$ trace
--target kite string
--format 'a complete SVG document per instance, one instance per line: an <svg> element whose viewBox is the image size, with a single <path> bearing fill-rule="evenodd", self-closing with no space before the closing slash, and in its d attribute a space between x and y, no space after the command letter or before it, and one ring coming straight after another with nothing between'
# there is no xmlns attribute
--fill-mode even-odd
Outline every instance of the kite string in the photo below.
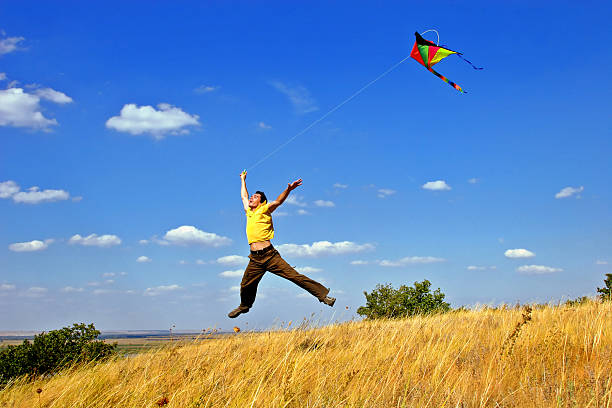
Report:
<svg viewBox="0 0 612 408"><path fill-rule="evenodd" d="M290 143L298 137L303 134L337 110L350 101L376 82L395 69L410 57L409 55L388 69L373 80L365 85L346 99L334 107L322 116L313 122L305 128L279 146L261 159L255 163L248 167L248 169L253 169Z"/></svg>

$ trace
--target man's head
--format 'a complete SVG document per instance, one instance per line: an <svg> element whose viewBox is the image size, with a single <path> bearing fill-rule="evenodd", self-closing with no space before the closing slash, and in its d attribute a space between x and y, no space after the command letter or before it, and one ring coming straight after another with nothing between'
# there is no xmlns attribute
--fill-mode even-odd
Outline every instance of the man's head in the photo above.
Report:
<svg viewBox="0 0 612 408"><path fill-rule="evenodd" d="M261 204L263 204L267 202L266 194L261 191L257 191L250 197L249 202L249 207L253 209L258 207Z"/></svg>

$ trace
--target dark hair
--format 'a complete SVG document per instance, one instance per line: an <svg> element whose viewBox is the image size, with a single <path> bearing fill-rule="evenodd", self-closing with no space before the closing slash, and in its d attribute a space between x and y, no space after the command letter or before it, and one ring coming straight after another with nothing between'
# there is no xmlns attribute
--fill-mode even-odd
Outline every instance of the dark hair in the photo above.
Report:
<svg viewBox="0 0 612 408"><path fill-rule="evenodd" d="M266 194L261 191L256 191L255 194L259 194L261 198L260 202L262 203L267 202Z"/></svg>

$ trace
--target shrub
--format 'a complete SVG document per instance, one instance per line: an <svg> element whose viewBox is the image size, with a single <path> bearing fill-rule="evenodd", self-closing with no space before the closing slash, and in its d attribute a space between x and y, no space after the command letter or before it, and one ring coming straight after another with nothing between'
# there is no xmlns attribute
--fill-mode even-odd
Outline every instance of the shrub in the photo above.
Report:
<svg viewBox="0 0 612 408"><path fill-rule="evenodd" d="M572 300L572 299L566 301L565 304L566 305L572 307L583 305L587 303L591 300L590 298L586 296L582 296Z"/></svg>
<svg viewBox="0 0 612 408"><path fill-rule="evenodd" d="M369 319L384 318L395 318L406 317L420 314L441 313L449 311L450 307L449 303L444 302L445 295L441 293L439 288L432 293L430 289L431 284L427 279L422 282L415 282L413 287L402 285L399 289L395 289L389 284L383 285L379 284L371 293L364 292L366 299L366 305L358 308L357 313Z"/></svg>
<svg viewBox="0 0 612 408"><path fill-rule="evenodd" d="M612 300L612 273L607 273L606 275L606 279L604 279L604 284L606 285L602 288L597 288L597 292L601 294L599 295L602 300Z"/></svg>
<svg viewBox="0 0 612 408"><path fill-rule="evenodd" d="M104 359L113 354L116 348L116 344L111 345L95 339L100 335L100 331L96 330L93 324L75 323L72 327L65 327L61 329L35 335L33 342L25 339L21 345L8 347L0 350L0 384L4 384L13 378L26 375L31 376L41 375L55 372L62 368L72 364L99 360Z"/></svg>

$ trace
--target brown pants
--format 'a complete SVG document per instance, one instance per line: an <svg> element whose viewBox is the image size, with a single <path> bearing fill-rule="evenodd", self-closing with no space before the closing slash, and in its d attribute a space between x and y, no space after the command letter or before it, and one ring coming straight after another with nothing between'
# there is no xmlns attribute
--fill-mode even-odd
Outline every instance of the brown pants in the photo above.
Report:
<svg viewBox="0 0 612 408"><path fill-rule="evenodd" d="M266 271L269 271L275 274L291 281L307 291L321 301L328 295L329 289L304 275L300 274L285 261L280 255L276 249L272 249L262 254L249 254L250 261L244 273L240 288L241 302L241 306L252 307L255 300L257 288L259 283Z"/></svg>

